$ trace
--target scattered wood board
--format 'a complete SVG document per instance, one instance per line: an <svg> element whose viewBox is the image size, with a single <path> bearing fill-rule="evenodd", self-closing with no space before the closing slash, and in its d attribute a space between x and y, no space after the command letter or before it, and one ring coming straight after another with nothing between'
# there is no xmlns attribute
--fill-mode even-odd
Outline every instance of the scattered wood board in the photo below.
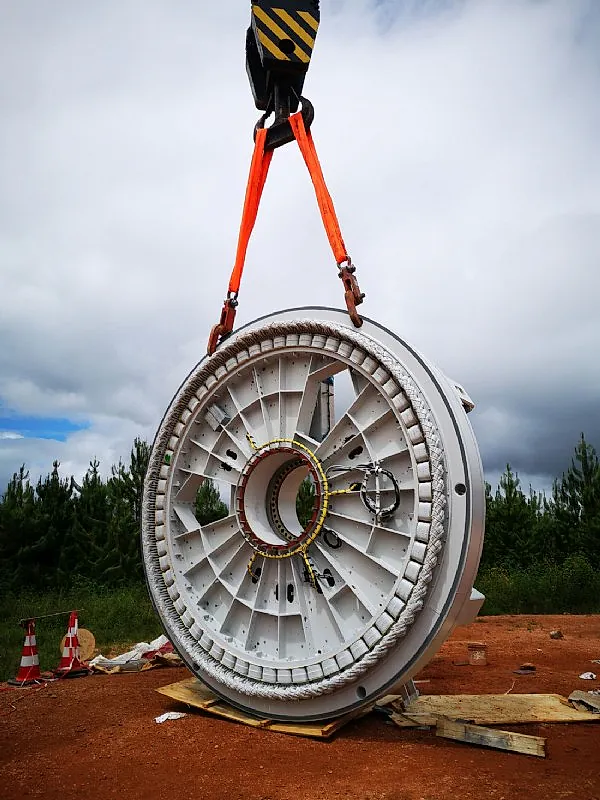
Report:
<svg viewBox="0 0 600 800"><path fill-rule="evenodd" d="M401 695L386 695L382 697L375 702L375 707L386 707L398 702L402 700Z"/></svg>
<svg viewBox="0 0 600 800"><path fill-rule="evenodd" d="M585 691L577 690L572 692L568 699L577 710L581 711L596 713L596 716L600 716L600 695L595 695Z"/></svg>
<svg viewBox="0 0 600 800"><path fill-rule="evenodd" d="M467 724L444 718L439 718L437 722L436 735L445 738L483 746L541 757L545 757L545 738L489 728L477 725Z"/></svg>
<svg viewBox="0 0 600 800"><path fill-rule="evenodd" d="M431 727L436 725L439 717L429 714L419 714L421 713L412 714L402 713L394 711L390 716L390 720L394 722L399 727L404 728L427 727Z"/></svg>
<svg viewBox="0 0 600 800"><path fill-rule="evenodd" d="M483 725L555 722L600 722L600 715L578 710L569 705L566 699L556 694L534 694L494 695L423 695L411 703L406 709L398 708L401 716L409 719L420 720L414 725L435 724L436 719L440 717Z"/></svg>
<svg viewBox="0 0 600 800"><path fill-rule="evenodd" d="M323 739L328 739L336 732L351 720L369 713L373 706L361 709L329 722L295 723L278 721L256 717L233 707L213 693L209 688L196 678L189 678L182 681L159 688L158 692L172 699L207 712L213 715L250 726L269 730L290 735Z"/></svg>

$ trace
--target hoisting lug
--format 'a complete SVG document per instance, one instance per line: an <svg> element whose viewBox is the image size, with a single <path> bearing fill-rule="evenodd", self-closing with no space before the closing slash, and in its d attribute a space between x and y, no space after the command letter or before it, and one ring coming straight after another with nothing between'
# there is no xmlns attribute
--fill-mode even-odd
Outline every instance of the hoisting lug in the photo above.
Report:
<svg viewBox="0 0 600 800"><path fill-rule="evenodd" d="M237 293L225 299L221 314L220 321L212 327L209 337L207 347L207 354L212 355L215 351L218 345L223 341L232 333L236 314L237 300Z"/></svg>
<svg viewBox="0 0 600 800"><path fill-rule="evenodd" d="M356 268L348 257L346 266L337 265L340 267L339 276L343 283L345 290L345 300L349 316L354 326L358 328L362 326L363 322L355 307L362 303L365 296L361 291L355 276Z"/></svg>

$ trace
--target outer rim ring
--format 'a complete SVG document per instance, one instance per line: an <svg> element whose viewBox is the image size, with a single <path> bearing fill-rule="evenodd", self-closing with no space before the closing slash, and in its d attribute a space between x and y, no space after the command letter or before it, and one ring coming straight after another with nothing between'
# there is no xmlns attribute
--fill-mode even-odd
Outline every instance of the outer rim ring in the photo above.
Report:
<svg viewBox="0 0 600 800"><path fill-rule="evenodd" d="M441 404L451 429L455 431L456 443L461 455L454 468L468 488L463 501L465 511L463 535L455 528L456 540L462 543L459 557L450 576L450 584L445 577L442 582L446 588L439 598L439 583L433 594L438 596L437 622L432 626L424 639L418 637L419 644L399 665L400 671L387 677L378 684L378 692L358 701L350 699L345 705L333 708L327 705L325 712L313 704L308 704L305 712L295 710L291 715L282 708L279 713L274 706L270 706L268 716L275 719L296 719L313 720L335 717L359 707L388 689L401 675L407 679L432 656L459 613L462 603L469 593L481 551L484 511L482 473L476 445L471 429L452 384L442 374L423 359L399 337L378 323L364 317L366 330L372 329L378 341L390 342L393 352L399 347L405 351L410 362L423 372L423 378L431 391L438 392L438 408ZM304 319L307 315L344 325L346 318L345 311L323 307L290 309L270 314L243 327L238 333L257 326L266 319L276 320L284 315L285 320ZM265 713L241 696L237 697L223 691L223 687L208 676L202 678L219 694L235 706L260 714ZM155 595L150 575L146 573L152 602L168 630L168 625L159 597ZM175 637L174 644L193 671L197 667ZM147 501L152 499L153 486L147 484L144 499L144 511L147 511Z"/></svg>
<svg viewBox="0 0 600 800"><path fill-rule="evenodd" d="M273 350L309 346L316 336L325 350L351 365L350 354L356 347L360 351L357 367L379 376L379 385L392 395L408 426L407 435L415 448L422 448L422 459L432 458L433 483L427 484L434 489L433 502L424 502L424 537L412 546L419 553L408 561L395 596L367 633L346 651L342 651L343 661L327 657L322 663L322 671L312 678L300 677L299 683L290 686L276 683L276 671L270 668L256 668L245 666L242 674L221 664L225 651L195 624L175 583L168 556L149 558L146 563L153 561L157 582L164 582L165 592L160 596L170 610L168 629L179 631L182 648L184 641L201 669L231 689L265 699L300 700L336 692L343 686L356 681L383 659L410 628L421 609L445 536L445 472L443 448L429 407L418 386L396 358L373 339L351 329L313 320L300 320L296 322L274 323L271 328L260 328L249 337L242 335L227 340L219 351L207 361L201 363L175 399L163 424L158 448L154 446L148 475L155 474L158 467L166 478L170 469L164 467L163 459L172 464L184 426L181 421L199 401L208 402L220 381L241 362L248 363ZM156 536L164 538L164 511L156 510L153 520L151 505L148 522L151 527L156 523Z"/></svg>

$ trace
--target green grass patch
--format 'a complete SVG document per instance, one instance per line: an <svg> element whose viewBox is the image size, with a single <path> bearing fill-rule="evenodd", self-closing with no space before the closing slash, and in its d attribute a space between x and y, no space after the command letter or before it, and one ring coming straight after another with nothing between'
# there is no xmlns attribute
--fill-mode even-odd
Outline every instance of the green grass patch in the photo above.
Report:
<svg viewBox="0 0 600 800"><path fill-rule="evenodd" d="M581 555L572 555L561 564L549 563L541 563L525 569L508 569L497 567L480 569L476 582L477 587L486 597L481 613L485 615L510 614L547 614L570 613L577 614L600 613L600 572L594 569L587 559Z"/></svg>
<svg viewBox="0 0 600 800"><path fill-rule="evenodd" d="M6 595L0 598L0 681L15 677L19 666L25 631L18 624L19 619L75 609L79 610L79 626L90 630L95 636L97 648L104 652L116 645L127 645L140 641L151 641L163 632L158 618L151 604L145 584L137 584L114 589L85 585L64 593ZM56 668L61 656L60 643L67 630L68 615L39 620L36 624L36 638L42 671Z"/></svg>
<svg viewBox="0 0 600 800"><path fill-rule="evenodd" d="M123 650L135 642L152 640L163 632L144 583L114 589L85 584L64 593L6 595L0 598L0 681L16 676L20 661L24 632L17 622L22 618L78 609L80 627L88 628L95 635L97 648L105 652L120 645ZM542 563L527 569L481 568L475 586L487 596L482 611L483 615L516 614L600 613L600 575L582 555L570 556L563 564ZM69 618L65 615L41 620L35 625L41 670L51 670L57 666L60 658L60 642L66 631Z"/></svg>

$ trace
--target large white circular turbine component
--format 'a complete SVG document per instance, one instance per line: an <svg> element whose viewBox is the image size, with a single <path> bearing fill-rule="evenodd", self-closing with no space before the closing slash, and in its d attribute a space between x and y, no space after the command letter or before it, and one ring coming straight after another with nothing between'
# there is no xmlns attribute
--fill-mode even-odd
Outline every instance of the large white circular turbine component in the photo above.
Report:
<svg viewBox="0 0 600 800"><path fill-rule="evenodd" d="M145 486L142 540L145 569L152 598L171 641L193 672L232 704L270 718L318 719L337 716L368 702L415 674L433 655L467 608L483 539L484 493L479 453L466 414L464 392L388 330L368 320L356 331L342 311L308 308L277 313L246 326L224 342L212 357L203 359L184 382L165 415L155 439ZM228 488L229 515L218 521L200 526L193 510L198 489L207 477ZM296 496L307 476L315 497L301 524L296 513Z"/></svg>

